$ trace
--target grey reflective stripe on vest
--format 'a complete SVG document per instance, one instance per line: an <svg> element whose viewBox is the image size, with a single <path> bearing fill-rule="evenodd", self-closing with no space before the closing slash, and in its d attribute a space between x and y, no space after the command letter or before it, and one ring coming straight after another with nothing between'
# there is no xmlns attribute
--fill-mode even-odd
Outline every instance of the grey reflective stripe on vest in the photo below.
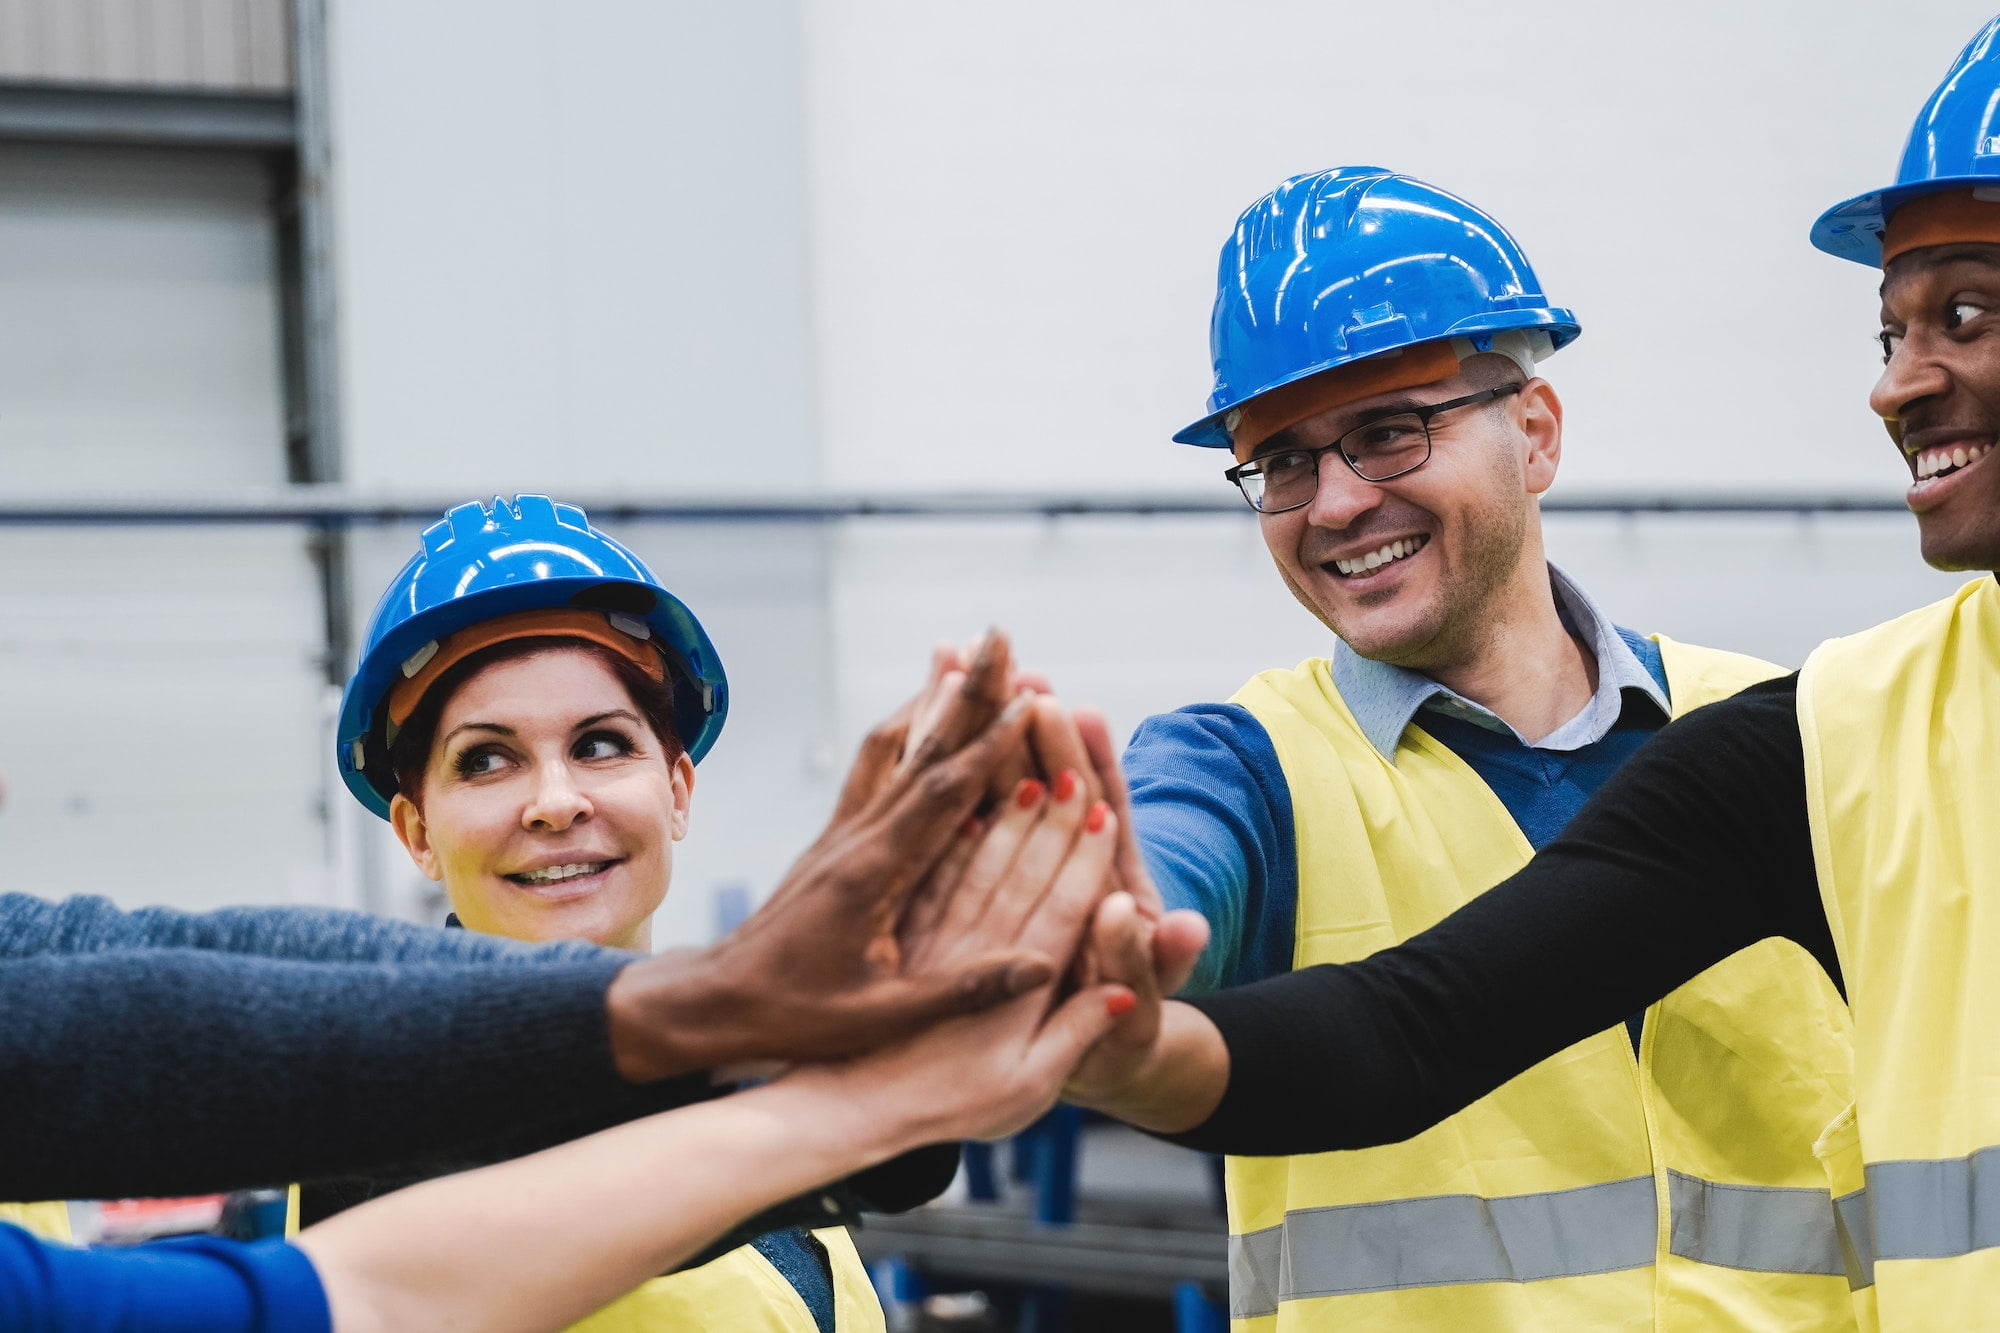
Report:
<svg viewBox="0 0 2000 1333"><path fill-rule="evenodd" d="M1852 1255L1849 1283L1857 1288L1872 1284L1877 1260L1951 1258L2000 1245L2000 1147L1988 1147L1963 1158L1870 1163L1864 1169L1866 1189L1844 1196L1836 1203L1844 1238Z"/></svg>
<svg viewBox="0 0 2000 1333"><path fill-rule="evenodd" d="M1671 1218L1670 1250L1675 1255L1706 1264L1758 1272L1836 1276L1847 1274L1833 1199L1828 1190L1724 1184L1669 1171Z"/></svg>
<svg viewBox="0 0 2000 1333"><path fill-rule="evenodd" d="M1626 1270L1654 1264L1658 1238L1656 1195L1651 1177L1636 1177L1594 1186L1504 1198L1450 1196L1295 1210L1278 1226L1230 1238L1231 1316L1240 1319L1275 1314L1283 1300L1481 1282L1521 1282ZM1835 1276L1847 1273L1833 1199L1825 1190L1727 1185L1669 1172L1672 1253L1704 1264L1759 1272Z"/></svg>
<svg viewBox="0 0 2000 1333"><path fill-rule="evenodd" d="M1253 1318L1276 1313L1282 1300L1467 1283L1529 1281L1639 1268L1654 1263L1657 1237L1656 1196L1652 1177L1633 1178L1573 1189L1498 1198L1454 1195L1294 1210L1278 1226L1230 1238L1231 1318Z"/></svg>

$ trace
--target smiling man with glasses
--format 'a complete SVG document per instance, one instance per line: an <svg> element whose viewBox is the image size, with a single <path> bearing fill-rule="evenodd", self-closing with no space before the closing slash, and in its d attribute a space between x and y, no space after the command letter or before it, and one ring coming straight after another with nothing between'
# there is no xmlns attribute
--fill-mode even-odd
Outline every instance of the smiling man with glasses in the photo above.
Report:
<svg viewBox="0 0 2000 1333"><path fill-rule="evenodd" d="M1226 704L1195 705L1142 723L1127 753L1136 833L1166 906L1202 910L1214 931L1190 989L1234 987L1318 963L1354 961L1414 935L1518 870L1666 720L1778 673L1772 665L1623 630L1545 557L1538 505L1562 458L1562 404L1536 364L1580 333L1572 313L1549 302L1517 244L1493 218L1443 190L1381 168L1352 167L1291 179L1248 208L1223 250L1211 340L1217 381L1207 415L1175 438L1235 454L1226 475L1248 501L1286 586L1335 636L1329 656L1257 676ZM1832 1205L1812 1142L1848 1098L1846 1013L1817 962L1795 943L1771 940L1711 970L1623 1025L1591 1036L1407 1143L1355 1152L1228 1159L1233 1314L1238 1330L1845 1327L1851 1318ZM1088 1065L1071 1092L1092 1101Z"/></svg>

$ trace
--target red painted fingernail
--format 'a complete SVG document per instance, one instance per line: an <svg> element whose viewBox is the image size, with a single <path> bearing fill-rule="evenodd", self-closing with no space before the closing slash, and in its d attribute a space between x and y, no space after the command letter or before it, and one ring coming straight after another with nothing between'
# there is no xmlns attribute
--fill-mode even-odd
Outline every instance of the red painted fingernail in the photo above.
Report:
<svg viewBox="0 0 2000 1333"><path fill-rule="evenodd" d="M1034 806L1042 797L1045 787L1039 780L1032 778L1024 778L1016 788L1015 801L1018 807L1025 810Z"/></svg>
<svg viewBox="0 0 2000 1333"><path fill-rule="evenodd" d="M1136 998L1131 992L1120 990L1106 997L1106 1007L1109 1014L1115 1018L1122 1017L1136 1007Z"/></svg>
<svg viewBox="0 0 2000 1333"><path fill-rule="evenodd" d="M1093 803L1086 817L1085 826L1086 830L1091 833L1101 832L1109 813L1108 805L1101 800Z"/></svg>
<svg viewBox="0 0 2000 1333"><path fill-rule="evenodd" d="M1079 780L1074 770L1065 769L1057 778L1054 787L1054 797L1059 802L1067 802L1075 794Z"/></svg>

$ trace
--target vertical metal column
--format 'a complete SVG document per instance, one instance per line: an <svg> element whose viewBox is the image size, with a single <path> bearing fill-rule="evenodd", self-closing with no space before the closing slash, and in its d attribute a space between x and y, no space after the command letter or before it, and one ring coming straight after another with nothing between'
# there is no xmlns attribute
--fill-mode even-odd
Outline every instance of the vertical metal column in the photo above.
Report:
<svg viewBox="0 0 2000 1333"><path fill-rule="evenodd" d="M341 481L334 281L332 267L329 185L332 153L327 60L325 0L294 0L294 35L297 132L297 210L300 271L302 379L307 480L324 483Z"/></svg>
<svg viewBox="0 0 2000 1333"><path fill-rule="evenodd" d="M294 308L290 313L288 448L290 477L294 483L336 483L342 480L334 284L332 266L329 186L331 155L325 0L293 0L294 72L297 135L291 216L289 223ZM321 569L325 603L327 678L333 685L342 681L352 650L345 526L320 523L313 544Z"/></svg>
<svg viewBox="0 0 2000 1333"><path fill-rule="evenodd" d="M296 134L291 249L296 278L296 305L292 313L292 402L288 430L293 483L336 484L344 478L340 428L335 281L333 267L330 182L332 150L326 0L291 0ZM333 519L314 523L309 545L320 574L326 677L330 686L340 686L354 655L349 526ZM348 867L362 907L379 912L387 906L371 828L335 817L327 811L330 862ZM329 777L329 803L341 800Z"/></svg>

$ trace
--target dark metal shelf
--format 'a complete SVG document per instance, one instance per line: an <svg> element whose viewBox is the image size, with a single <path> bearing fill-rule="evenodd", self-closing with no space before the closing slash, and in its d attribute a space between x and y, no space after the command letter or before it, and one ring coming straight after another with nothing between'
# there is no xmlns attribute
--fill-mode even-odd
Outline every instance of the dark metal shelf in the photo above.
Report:
<svg viewBox="0 0 2000 1333"><path fill-rule="evenodd" d="M852 1237L866 1262L897 1255L929 1274L1038 1286L1055 1286L1104 1295L1169 1298L1180 1283L1193 1281L1221 1289L1227 1282L1227 1243L1220 1218L1204 1218L1200 1229L1123 1226L1081 1222L1057 1227L990 1206L939 1206L895 1216L869 1216Z"/></svg>

